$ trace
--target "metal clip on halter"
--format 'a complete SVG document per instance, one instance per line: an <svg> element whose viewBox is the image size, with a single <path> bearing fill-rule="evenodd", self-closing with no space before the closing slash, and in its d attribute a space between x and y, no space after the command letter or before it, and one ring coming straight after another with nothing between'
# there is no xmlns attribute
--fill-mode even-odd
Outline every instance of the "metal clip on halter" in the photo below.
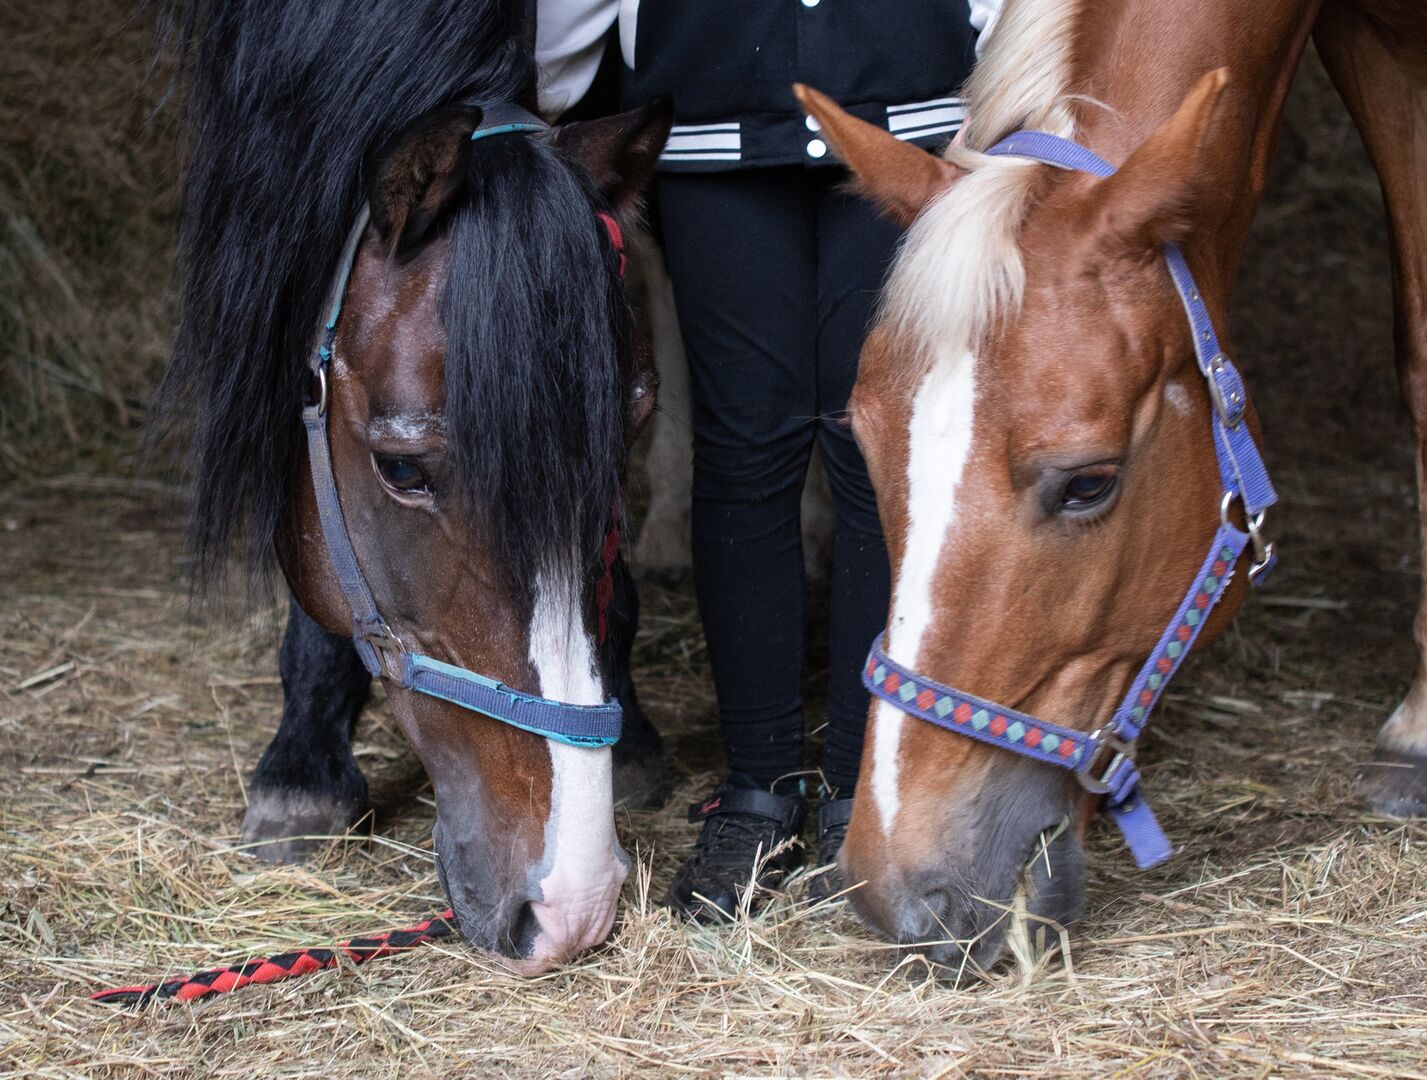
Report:
<svg viewBox="0 0 1427 1080"><path fill-rule="evenodd" d="M1256 586L1262 584L1262 578L1276 562L1275 545L1264 536L1263 529L1267 510L1261 510L1254 514L1245 513L1245 530L1253 550L1253 558L1249 570L1250 581ZM1229 512L1234 502L1242 499L1239 491L1227 490L1222 495L1220 509L1221 529L1237 529L1229 520Z"/></svg>
<svg viewBox="0 0 1427 1080"><path fill-rule="evenodd" d="M1085 790L1093 794L1108 794L1118 789L1121 781L1120 770L1128 763L1133 768L1133 743L1120 737L1107 727L1102 727L1091 733L1088 740L1089 748L1085 765L1075 773L1076 779Z"/></svg>

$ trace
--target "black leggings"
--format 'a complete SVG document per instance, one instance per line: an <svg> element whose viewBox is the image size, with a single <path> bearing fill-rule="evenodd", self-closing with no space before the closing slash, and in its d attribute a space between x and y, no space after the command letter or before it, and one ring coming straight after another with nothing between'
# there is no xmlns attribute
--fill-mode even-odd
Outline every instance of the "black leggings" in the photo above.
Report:
<svg viewBox="0 0 1427 1080"><path fill-rule="evenodd" d="M717 692L728 767L764 786L803 769L804 568L799 514L802 490L815 438L822 451L835 508L835 538L831 581L827 726L823 774L828 784L849 794L856 780L869 701L859 675L868 647L887 615L889 571L873 490L844 415L874 304L899 233L860 199L842 190L847 175L836 168L783 167L715 174L660 176L658 209L692 376L694 463L692 530L697 593Z"/></svg>

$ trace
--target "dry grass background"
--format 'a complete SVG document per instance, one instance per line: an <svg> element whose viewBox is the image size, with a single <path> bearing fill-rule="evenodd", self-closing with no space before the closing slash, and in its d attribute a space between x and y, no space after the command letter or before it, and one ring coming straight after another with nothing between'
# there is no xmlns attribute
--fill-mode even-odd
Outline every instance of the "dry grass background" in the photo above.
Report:
<svg viewBox="0 0 1427 1080"><path fill-rule="evenodd" d="M133 483L133 432L163 344L172 162L164 128L142 123L154 99L142 86L144 31L118 2L0 5L0 476L0 1076L278 1075L340 1077L406 1075L1427 1076L1427 851L1422 827L1365 817L1350 780L1411 671L1410 625L1418 582L1411 450L1391 379L1387 281L1378 197L1355 137L1316 67L1307 69L1292 102L1283 155L1239 287L1236 340L1262 409L1285 505L1275 522L1285 561L1273 589L1250 603L1230 634L1188 668L1147 740L1147 781L1180 854L1155 872L1137 873L1109 829L1094 830L1090 906L1065 963L1010 967L969 990L938 985L919 959L874 942L849 915L788 899L722 933L677 926L653 904L690 838L680 808L712 779L712 700L688 589L649 586L637 664L646 704L671 736L677 787L666 809L623 816L620 831L638 861L612 941L560 974L520 981L453 942L362 968L133 1016L86 1003L87 992L410 922L444 906L430 868L430 792L379 700L362 726L358 750L379 808L374 839L334 841L312 865L270 871L233 852L244 782L276 720L279 610L198 619L185 605L174 490L153 479Z"/></svg>
<svg viewBox="0 0 1427 1080"><path fill-rule="evenodd" d="M166 347L167 255L172 237L174 158L164 116L149 124L167 79L162 70L147 78L151 33L136 4L105 0L6 0L0 9L0 299L0 479L103 467L127 447Z"/></svg>

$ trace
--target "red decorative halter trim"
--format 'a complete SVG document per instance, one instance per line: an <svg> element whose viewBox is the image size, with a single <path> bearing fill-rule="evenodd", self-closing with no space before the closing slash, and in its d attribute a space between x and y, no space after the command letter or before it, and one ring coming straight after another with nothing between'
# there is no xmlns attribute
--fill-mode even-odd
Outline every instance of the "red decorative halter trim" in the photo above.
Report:
<svg viewBox="0 0 1427 1080"><path fill-rule="evenodd" d="M621 227L612 215L604 212L598 212L597 217L603 224L611 242L619 257L619 276L624 277L626 272L627 262L624 239Z"/></svg>

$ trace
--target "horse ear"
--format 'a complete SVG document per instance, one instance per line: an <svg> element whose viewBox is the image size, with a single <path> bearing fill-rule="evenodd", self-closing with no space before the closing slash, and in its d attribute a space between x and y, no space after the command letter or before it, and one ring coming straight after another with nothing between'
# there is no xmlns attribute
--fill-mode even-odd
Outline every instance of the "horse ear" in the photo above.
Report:
<svg viewBox="0 0 1427 1080"><path fill-rule="evenodd" d="M1111 250L1139 256L1183 239L1188 232L1204 176L1203 159L1229 76L1226 67L1206 73L1193 87L1175 113L1139 147L1116 173L1094 184L1095 219L1102 242Z"/></svg>
<svg viewBox="0 0 1427 1080"><path fill-rule="evenodd" d="M806 112L818 122L821 134L853 172L857 191L876 204L901 226L907 227L928 203L953 183L961 174L961 170L946 161L894 136L881 128L850 115L824 94L803 84L794 84L793 92Z"/></svg>
<svg viewBox="0 0 1427 1080"><path fill-rule="evenodd" d="M470 106L452 106L431 112L395 136L375 156L373 165L368 171L368 199L372 222L387 249L399 257L418 247L465 185L471 148L471 133L480 123L481 109Z"/></svg>
<svg viewBox="0 0 1427 1080"><path fill-rule="evenodd" d="M582 167L595 181L614 213L622 217L638 208L674 121L673 99L664 95L640 108L593 120L572 122L555 127L551 136L555 144L569 159Z"/></svg>

